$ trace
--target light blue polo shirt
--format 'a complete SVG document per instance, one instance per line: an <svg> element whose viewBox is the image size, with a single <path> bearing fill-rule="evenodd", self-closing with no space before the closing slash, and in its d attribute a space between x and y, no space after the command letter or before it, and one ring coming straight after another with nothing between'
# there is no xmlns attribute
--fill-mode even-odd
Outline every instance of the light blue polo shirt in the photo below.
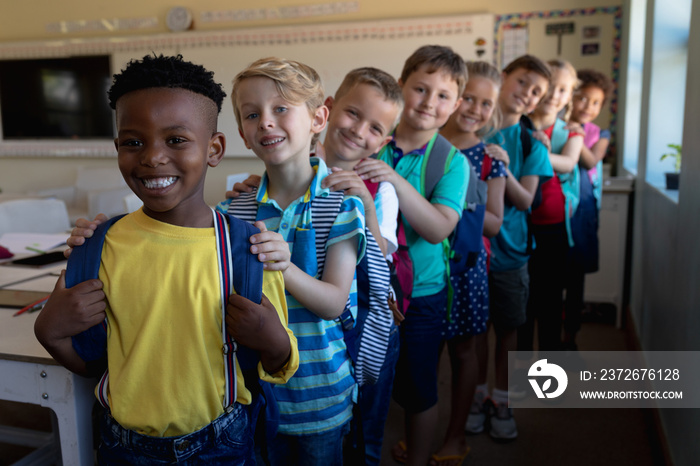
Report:
<svg viewBox="0 0 700 466"><path fill-rule="evenodd" d="M490 271L501 271L516 270L527 264L529 257L527 250L528 229L527 224L527 211L521 211L506 201L504 208L503 222L498 234L491 239L491 254ZM510 160L509 169L516 179L529 175L538 175L541 183L554 176L546 147L530 135L531 141L531 152L524 161L522 145L520 138L520 124L518 123L512 126L502 129L486 142L500 145L508 153Z"/></svg>
<svg viewBox="0 0 700 466"><path fill-rule="evenodd" d="M402 220L405 231L409 255L413 264L414 278L412 296L417 297L428 296L441 292L447 283L447 272L445 262L445 254L441 243L431 244L420 236L402 216ZM431 200L431 204L440 204L452 208L461 217L466 195L469 176L469 168L467 160L462 153L458 151L453 158L446 172L435 187ZM397 147L393 139L379 155L379 158L394 168L398 174L404 178L415 188L420 192L421 186L421 169L427 146L422 147L407 154ZM433 139L438 137L437 132Z"/></svg>

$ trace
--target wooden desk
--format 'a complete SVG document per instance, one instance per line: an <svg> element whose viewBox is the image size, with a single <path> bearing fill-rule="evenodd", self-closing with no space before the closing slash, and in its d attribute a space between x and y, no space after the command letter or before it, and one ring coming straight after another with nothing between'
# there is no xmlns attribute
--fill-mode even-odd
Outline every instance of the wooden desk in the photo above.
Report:
<svg viewBox="0 0 700 466"><path fill-rule="evenodd" d="M55 461L59 456L59 444L62 463L66 466L94 464L91 413L95 398L93 393L96 381L72 373L56 363L35 338L33 328L37 313L26 313L13 318L16 309L0 308L0 399L17 402L29 403L49 408L55 413L58 430L47 444L46 434L4 426L0 426L0 438L7 442L35 447L39 449L21 460L22 464L42 464ZM40 277L12 285L12 289L37 290L51 292L58 277L46 274L66 266L63 264L52 268L38 270ZM9 282L7 277L18 276L19 269L8 266L0 266L0 282ZM22 275L28 275L26 271Z"/></svg>

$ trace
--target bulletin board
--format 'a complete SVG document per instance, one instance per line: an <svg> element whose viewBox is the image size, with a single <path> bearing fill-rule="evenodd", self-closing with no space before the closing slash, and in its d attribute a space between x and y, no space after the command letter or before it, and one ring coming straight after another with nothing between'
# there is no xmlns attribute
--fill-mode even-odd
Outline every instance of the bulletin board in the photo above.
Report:
<svg viewBox="0 0 700 466"><path fill-rule="evenodd" d="M617 105L617 86L619 79L619 68L621 40L621 23L622 7L608 7L562 10L520 13L496 16L494 24L495 31L494 54L497 65L501 68L518 56L527 53L534 55L546 61L550 59L559 58L569 61L576 69L595 69L609 76L616 85L614 94L595 122L602 128L609 128L614 136L616 123Z"/></svg>
<svg viewBox="0 0 700 466"><path fill-rule="evenodd" d="M268 56L276 56L301 61L315 68L321 76L327 96L333 94L347 72L357 67L372 66L383 69L398 79L405 59L418 47L429 44L450 46L466 60L482 59L493 63L494 16L490 14L478 14L362 22L353 22L242 29L210 32L190 32L146 36L45 43L39 44L10 44L0 47L0 58L110 54L113 72L118 72L131 58L140 58L151 52L170 54L180 53L186 59L203 65L215 73L215 79L224 85L226 92L230 94L231 83L236 74L256 59ZM114 156L113 144L98 145L68 144L56 152L52 146L27 143L9 148L7 143L0 142L0 155L9 151L17 155L65 155ZM227 156L250 156L239 135L230 101L228 97L219 119L219 129L227 135Z"/></svg>

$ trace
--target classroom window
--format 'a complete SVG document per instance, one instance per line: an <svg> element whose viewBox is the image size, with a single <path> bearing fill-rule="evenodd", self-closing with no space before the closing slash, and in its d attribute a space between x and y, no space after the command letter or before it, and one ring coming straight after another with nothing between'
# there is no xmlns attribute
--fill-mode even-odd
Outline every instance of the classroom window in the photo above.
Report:
<svg viewBox="0 0 700 466"><path fill-rule="evenodd" d="M630 5L630 17L629 22L627 72L625 82L620 84L625 85L625 97L623 145L624 150L622 164L627 171L636 175L638 170L639 149L640 141L639 129L641 120L643 72L647 0L631 0Z"/></svg>
<svg viewBox="0 0 700 466"><path fill-rule="evenodd" d="M669 151L668 144L682 144L688 53L688 44L691 10L691 0L676 0L660 1L656 0L654 8L652 58L649 103L649 124L647 134L646 179L648 183L661 189L665 188L665 172L674 171L673 161L668 159L660 161L661 155ZM673 198L678 195L672 193Z"/></svg>

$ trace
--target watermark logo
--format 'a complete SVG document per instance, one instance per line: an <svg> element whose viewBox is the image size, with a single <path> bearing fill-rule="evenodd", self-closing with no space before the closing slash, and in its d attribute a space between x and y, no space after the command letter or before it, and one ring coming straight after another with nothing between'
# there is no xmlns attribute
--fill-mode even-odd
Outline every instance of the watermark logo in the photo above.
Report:
<svg viewBox="0 0 700 466"><path fill-rule="evenodd" d="M547 359L542 359L535 362L530 368L528 372L529 381L538 398L555 398L561 395L566 389L568 382L568 378L566 373L559 365L547 362ZM556 380L556 387L552 391L552 381Z"/></svg>

